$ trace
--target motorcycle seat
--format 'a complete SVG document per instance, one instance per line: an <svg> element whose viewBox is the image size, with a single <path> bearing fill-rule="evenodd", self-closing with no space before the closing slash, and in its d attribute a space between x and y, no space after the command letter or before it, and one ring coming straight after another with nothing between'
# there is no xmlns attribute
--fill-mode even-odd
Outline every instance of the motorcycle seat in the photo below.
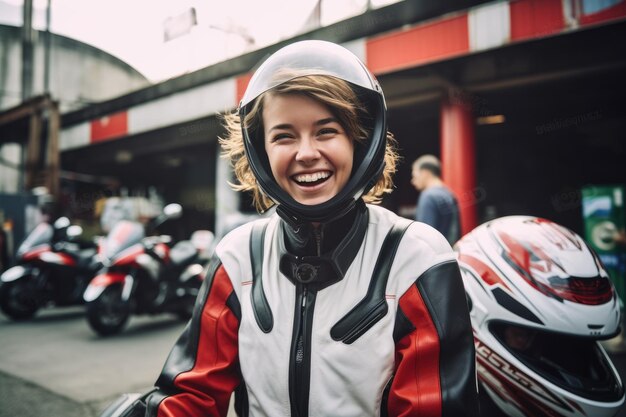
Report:
<svg viewBox="0 0 626 417"><path fill-rule="evenodd" d="M86 248L74 243L68 243L66 242L62 244L59 243L55 245L55 251L66 254L72 257L76 262L78 267L86 267L91 264L93 258L96 254L98 250L94 247L88 247Z"/></svg>
<svg viewBox="0 0 626 417"><path fill-rule="evenodd" d="M78 256L77 258L79 266L84 267L86 268L91 266L93 263L93 259L97 252L97 250L92 248L88 248L90 249L83 249L78 252Z"/></svg>
<svg viewBox="0 0 626 417"><path fill-rule="evenodd" d="M189 241L180 241L171 249L169 254L172 264L177 265L183 265L189 263L197 257L198 253L196 247Z"/></svg>

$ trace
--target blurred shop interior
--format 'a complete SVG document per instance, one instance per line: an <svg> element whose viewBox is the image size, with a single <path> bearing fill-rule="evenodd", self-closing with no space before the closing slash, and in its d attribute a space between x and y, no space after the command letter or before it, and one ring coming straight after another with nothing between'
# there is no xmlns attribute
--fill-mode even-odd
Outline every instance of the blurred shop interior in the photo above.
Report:
<svg viewBox="0 0 626 417"><path fill-rule="evenodd" d="M593 33L580 33L573 39L546 39L479 56L466 57L380 78L384 91L410 80L435 80L427 84L437 84L443 90L448 83L453 89L451 99L471 108L475 121L476 189L470 196L476 203L480 223L496 217L519 214L543 216L583 234L584 227L581 204L583 187L595 185L626 185L626 129L626 107L622 105L626 92L625 68L626 56L614 41L615 30L607 30L604 34L599 30ZM421 155L428 153L440 155L441 94L434 93L422 103L418 97L395 106L393 96L390 100L389 127L399 139L404 161L396 178L397 191L390 196L390 207L401 211L404 205L409 217L416 201L410 182L410 163ZM625 35L624 26L612 28Z"/></svg>

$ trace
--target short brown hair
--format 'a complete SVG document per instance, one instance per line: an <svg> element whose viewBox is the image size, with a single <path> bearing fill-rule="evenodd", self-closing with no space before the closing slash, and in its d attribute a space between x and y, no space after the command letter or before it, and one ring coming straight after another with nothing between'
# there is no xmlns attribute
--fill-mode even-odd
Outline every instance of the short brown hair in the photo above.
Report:
<svg viewBox="0 0 626 417"><path fill-rule="evenodd" d="M327 107L338 120L350 138L358 142L364 143L367 139L368 133L360 122L361 118L366 115L364 107L360 104L357 95L347 82L332 76L322 75L309 75L298 77L285 82L259 96L255 101L251 110L247 113L244 121L246 128L262 132L263 128L262 112L266 95L300 94L313 99ZM223 116L226 136L218 138L223 150L222 156L231 161L238 184L230 184L236 191L251 191L254 204L258 211L264 211L273 206L274 202L262 192L252 171L245 153L239 113L234 111ZM392 192L393 178L399 157L396 148L396 141L391 133L387 131L385 155L385 167L374 187L362 198L368 203L377 203L381 201L383 194Z"/></svg>
<svg viewBox="0 0 626 417"><path fill-rule="evenodd" d="M412 166L412 170L423 170L421 169L427 170L437 177L441 179L441 165L440 161L437 157L433 155L428 154L422 156L415 160Z"/></svg>

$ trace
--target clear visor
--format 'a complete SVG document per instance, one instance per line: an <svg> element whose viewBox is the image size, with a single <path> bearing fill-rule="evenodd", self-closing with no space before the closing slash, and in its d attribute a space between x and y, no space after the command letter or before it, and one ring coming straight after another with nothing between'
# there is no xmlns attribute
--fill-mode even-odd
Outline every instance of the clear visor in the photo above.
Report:
<svg viewBox="0 0 626 417"><path fill-rule="evenodd" d="M375 79L357 57L345 48L336 44L324 41L311 40L300 42L284 47L264 62L254 74L242 99L240 106L245 107L263 93L285 82L295 78L311 75L324 75L333 76L369 90L380 91L380 87Z"/></svg>

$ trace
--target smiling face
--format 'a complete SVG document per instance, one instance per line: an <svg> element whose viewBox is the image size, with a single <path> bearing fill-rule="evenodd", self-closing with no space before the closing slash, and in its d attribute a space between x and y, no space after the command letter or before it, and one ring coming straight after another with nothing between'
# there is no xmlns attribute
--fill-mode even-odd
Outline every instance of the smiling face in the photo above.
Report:
<svg viewBox="0 0 626 417"><path fill-rule="evenodd" d="M344 129L328 108L317 101L304 95L288 94L269 94L265 97L262 117L264 129L265 146L273 176L280 187L299 203L307 205L314 205L324 203L339 193L348 181L353 166L353 142Z"/></svg>

